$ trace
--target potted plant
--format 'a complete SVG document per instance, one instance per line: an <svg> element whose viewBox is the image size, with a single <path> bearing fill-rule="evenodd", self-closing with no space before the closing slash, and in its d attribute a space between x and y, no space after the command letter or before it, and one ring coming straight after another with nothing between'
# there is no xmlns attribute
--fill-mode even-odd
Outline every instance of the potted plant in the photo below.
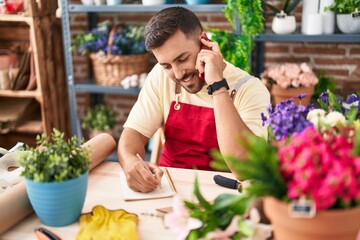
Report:
<svg viewBox="0 0 360 240"><path fill-rule="evenodd" d="M272 12L268 15L273 16L272 27L273 32L279 34L286 34L293 33L296 29L296 20L294 15L293 17L293 13L298 4L299 4L300 0L279 0L279 4L275 5L268 2L270 1L264 1L264 5Z"/></svg>
<svg viewBox="0 0 360 240"><path fill-rule="evenodd" d="M52 134L49 138L44 134L36 136L37 148L26 146L23 151L19 151L15 156L16 161L23 169L21 175L25 177L26 190L31 204L35 212L42 222L46 225L59 227L71 224L77 220L81 213L85 198L87 187L89 160L89 150L85 148L80 147L82 142L75 136L68 140L63 139L65 134L54 128Z"/></svg>
<svg viewBox="0 0 360 240"><path fill-rule="evenodd" d="M251 181L250 186L246 189L246 193L254 197L265 197L265 211L273 226L276 239L331 239L334 235L338 239L356 239L360 226L360 222L351 220L360 218L360 177L359 157L360 153L360 125L359 105L360 95L353 94L349 96L345 102L341 102L331 91L322 93L319 99L320 109L311 109L299 106L303 111L288 112L289 105L294 104L289 100L285 101L276 106L278 111L270 111L268 119L264 115L264 123L269 124L269 130L273 133L269 143L264 139L250 138L242 142L248 152L248 158L241 160L226 156L225 161L237 176L242 179L247 179ZM303 115L297 125L292 124L289 120L298 115ZM283 120L278 119L281 114Z"/></svg>
<svg viewBox="0 0 360 240"><path fill-rule="evenodd" d="M250 211L250 219L245 219L247 211L242 211L256 198L264 198L264 207L265 213L270 220L274 233L274 238L278 240L299 239L315 239L319 240L338 239L350 240L355 239L360 228L360 222L353 219L360 219L360 118L359 109L360 95L353 94L348 97L345 102L341 102L331 91L321 93L319 100L320 109L296 104L290 99L282 102L274 108L270 107L268 114L262 113L264 124L268 124L270 135L269 141L252 135L239 141L247 150L247 159L240 159L214 151L215 161L212 166L227 166L238 179L246 179L249 184L243 184L242 194L225 194L218 196L213 203L207 202L200 193L198 185L195 180L194 193L197 199L192 202L184 201L174 198L173 212L165 216L164 221L167 226L178 234L179 239L196 239L200 237L206 239L240 239L245 235L253 239L267 239L269 227L257 223L260 217Z"/></svg>
<svg viewBox="0 0 360 240"><path fill-rule="evenodd" d="M148 72L150 68L150 59L151 55L145 49L144 31L145 27L142 25L130 25L124 24L112 25L109 21L98 23L98 27L86 32L75 35L72 47L74 49L80 54L89 56L92 62L95 83L102 85L120 85L121 81L128 76L137 75Z"/></svg>
<svg viewBox="0 0 360 240"><path fill-rule="evenodd" d="M90 138L92 138L98 134L102 132L105 132L113 136L114 135L113 130L116 124L116 120L115 113L113 110L108 108L104 105L100 104L88 110L84 118L83 117L82 126L83 128L88 131L89 137Z"/></svg>
<svg viewBox="0 0 360 240"><path fill-rule="evenodd" d="M337 25L341 32L346 33L360 33L360 0L335 0L334 3L327 7L325 7L325 11L331 10L332 11L336 13L336 15Z"/></svg>
<svg viewBox="0 0 360 240"><path fill-rule="evenodd" d="M318 82L318 78L307 63L295 64L297 63L283 63L285 64L273 65L267 68L261 75L261 79L264 83L270 90L275 105L280 103L280 102L289 98L293 98L299 105L301 99L301 104L308 105L314 92L314 87ZM295 98L301 94L305 94L304 98L299 99Z"/></svg>

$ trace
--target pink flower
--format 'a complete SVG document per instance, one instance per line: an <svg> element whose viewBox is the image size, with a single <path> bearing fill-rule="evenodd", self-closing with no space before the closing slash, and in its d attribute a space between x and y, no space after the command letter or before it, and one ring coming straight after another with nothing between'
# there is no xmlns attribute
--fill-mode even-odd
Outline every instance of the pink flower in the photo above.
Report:
<svg viewBox="0 0 360 240"><path fill-rule="evenodd" d="M184 204L183 203L182 199L177 195L176 194L173 198L173 211L169 213L164 216L164 223L165 227L170 229L173 233L177 234L177 240L181 240L186 239L189 233L192 229L196 229L202 226L202 222L198 219L192 218L189 217L189 213Z"/></svg>
<svg viewBox="0 0 360 240"><path fill-rule="evenodd" d="M300 64L292 63L285 63L281 65L274 65L269 67L261 74L261 78L264 84L268 85L273 83L278 85L283 88L289 88L291 87L296 88L304 86L307 87L314 85L318 83L318 79L308 64L304 63Z"/></svg>
<svg viewBox="0 0 360 240"><path fill-rule="evenodd" d="M291 199L298 199L304 196L313 199L317 210L323 210L331 207L339 200L345 205L359 199L360 194L359 167L360 169L359 157L352 155L353 142L347 131L337 131L333 129L326 130L323 132L319 132L313 127L308 127L300 133L293 135L291 141L278 150L278 157L280 161L280 171L287 183L288 191L288 197Z"/></svg>
<svg viewBox="0 0 360 240"><path fill-rule="evenodd" d="M285 75L286 76L292 79L298 78L299 75L301 71L300 67L297 64L293 63L286 63L282 65L281 64L281 68Z"/></svg>
<svg viewBox="0 0 360 240"><path fill-rule="evenodd" d="M235 216L232 220L231 222L225 230L217 229L215 231L209 232L206 236L206 240L231 240L231 236L233 236L238 230L238 221L240 220L240 216Z"/></svg>

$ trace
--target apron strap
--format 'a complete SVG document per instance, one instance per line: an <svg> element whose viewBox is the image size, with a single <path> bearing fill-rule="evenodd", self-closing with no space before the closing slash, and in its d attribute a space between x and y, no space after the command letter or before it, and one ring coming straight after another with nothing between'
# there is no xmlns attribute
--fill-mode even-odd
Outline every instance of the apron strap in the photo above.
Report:
<svg viewBox="0 0 360 240"><path fill-rule="evenodd" d="M253 76L251 75L247 75L241 78L240 79L236 84L234 88L231 92L230 97L233 101L235 96L237 92L237 91L240 87L241 86L245 83L251 78L253 78Z"/></svg>
<svg viewBox="0 0 360 240"><path fill-rule="evenodd" d="M174 106L175 111L176 110L179 110L181 106L180 105L179 101L181 92L181 85L177 83L176 82L175 89L175 94L176 102Z"/></svg>

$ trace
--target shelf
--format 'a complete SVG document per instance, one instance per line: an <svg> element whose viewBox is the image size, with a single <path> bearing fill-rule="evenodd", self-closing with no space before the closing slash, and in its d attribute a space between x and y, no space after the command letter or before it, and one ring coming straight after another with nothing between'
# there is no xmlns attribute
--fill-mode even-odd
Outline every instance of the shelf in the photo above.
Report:
<svg viewBox="0 0 360 240"><path fill-rule="evenodd" d="M41 97L41 93L38 91L28 91L22 90L18 91L8 90L0 90L0 96L3 97L8 97L25 98L39 98Z"/></svg>
<svg viewBox="0 0 360 240"><path fill-rule="evenodd" d="M25 22L29 24L32 22L32 18L17 14L0 14L0 21L17 22Z"/></svg>
<svg viewBox="0 0 360 240"><path fill-rule="evenodd" d="M78 93L88 93L109 94L113 94L132 95L136 96L140 92L140 88L134 88L124 89L123 87L119 86L104 86L91 83L78 83L76 84L75 85L75 91Z"/></svg>
<svg viewBox="0 0 360 240"><path fill-rule="evenodd" d="M263 42L267 41L274 42L332 42L330 43L337 42L360 42L360 34L343 34L339 33L326 35L305 35L300 33L286 34L275 34L271 32L267 32L267 33L262 34L255 38L255 42Z"/></svg>
<svg viewBox="0 0 360 240"><path fill-rule="evenodd" d="M34 120L30 121L27 121L23 123L18 125L15 129L14 132L21 133L38 134L39 134L43 133L43 129L41 120Z"/></svg>
<svg viewBox="0 0 360 240"><path fill-rule="evenodd" d="M122 4L110 6L106 5L91 5L73 4L69 4L69 12L73 13L88 12L97 12L106 13L115 12L122 13L141 12L145 12L152 13L157 12L165 8L175 6L181 6L189 9L195 12L221 12L225 5L223 4L203 4L199 5L177 4L166 4L154 5L132 4Z"/></svg>

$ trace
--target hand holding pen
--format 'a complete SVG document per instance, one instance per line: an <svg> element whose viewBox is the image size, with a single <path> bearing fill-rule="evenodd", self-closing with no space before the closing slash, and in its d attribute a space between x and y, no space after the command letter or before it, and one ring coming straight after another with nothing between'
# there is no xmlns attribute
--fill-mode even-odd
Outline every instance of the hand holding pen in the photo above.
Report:
<svg viewBox="0 0 360 240"><path fill-rule="evenodd" d="M124 169L125 175L126 173L127 181L128 185L132 190L140 192L149 192L160 186L159 185L163 174L163 171L155 164L144 161L142 157L138 154L135 155L137 159L128 163Z"/></svg>

